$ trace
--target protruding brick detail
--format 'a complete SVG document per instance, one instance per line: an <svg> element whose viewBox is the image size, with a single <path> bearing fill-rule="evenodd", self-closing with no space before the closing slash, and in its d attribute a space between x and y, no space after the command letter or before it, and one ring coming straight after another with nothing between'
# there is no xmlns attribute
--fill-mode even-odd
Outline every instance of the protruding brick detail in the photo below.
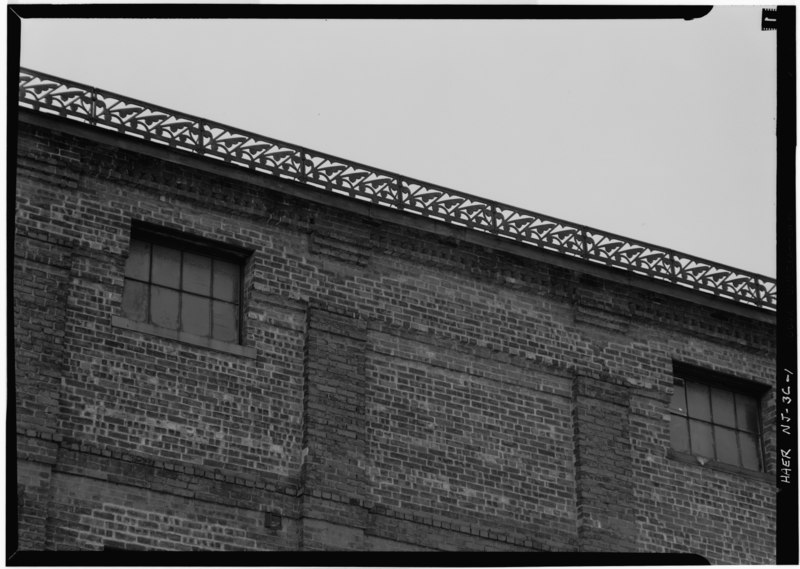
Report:
<svg viewBox="0 0 800 569"><path fill-rule="evenodd" d="M591 377L579 375L574 382L575 452L578 522L578 536L581 549L588 551L612 550L617 551L636 551L637 531L634 515L633 489L630 483L633 474L632 468L629 427L630 403L627 386L610 378Z"/></svg>
<svg viewBox="0 0 800 569"><path fill-rule="evenodd" d="M72 249L55 242L19 235L15 244L15 300L14 304L15 320L19 324L15 331L15 377L17 428L54 433L58 430L56 423L59 407L60 380L63 374L66 314Z"/></svg>
<svg viewBox="0 0 800 569"><path fill-rule="evenodd" d="M80 475L61 473L53 481L52 542L57 543L59 549L101 549L108 547L127 549L172 550L276 550L297 548L291 537L297 531L292 527L277 529L264 528L262 512L255 502L248 507L210 502L178 495L174 493L100 481ZM294 526L294 520L287 520L288 526Z"/></svg>
<svg viewBox="0 0 800 569"><path fill-rule="evenodd" d="M48 510L50 506L50 494L52 475L52 465L25 461L20 461L17 466L17 480L25 483L17 483L17 517L19 530L18 535L18 547L22 550L41 550L46 548L46 530L48 519Z"/></svg>
<svg viewBox="0 0 800 569"><path fill-rule="evenodd" d="M367 480L365 469L366 440L365 431L365 381L366 322L358 318L357 314L331 312L316 304L311 306L308 313L304 400L303 462L302 466L303 516L313 519L327 519L325 512L318 509L319 501L311 499L315 492L329 500L334 493L348 501L358 501L364 498ZM304 523L304 546L312 547L313 537L305 534L308 527ZM362 515L358 514L353 524L363 528ZM334 510L332 522L340 523L339 516Z"/></svg>
<svg viewBox="0 0 800 569"><path fill-rule="evenodd" d="M313 217L309 227L309 252L327 260L338 261L353 268L365 266L370 258L374 236L372 224L362 224L354 226L346 220L334 219L329 216L319 215ZM326 266L330 266L329 262Z"/></svg>
<svg viewBox="0 0 800 569"><path fill-rule="evenodd" d="M602 281L596 277L584 276L580 279L580 286L575 289L575 322L590 325L610 332L625 333L629 330L631 319L630 307L627 305L628 297L615 295L611 289L603 286Z"/></svg>

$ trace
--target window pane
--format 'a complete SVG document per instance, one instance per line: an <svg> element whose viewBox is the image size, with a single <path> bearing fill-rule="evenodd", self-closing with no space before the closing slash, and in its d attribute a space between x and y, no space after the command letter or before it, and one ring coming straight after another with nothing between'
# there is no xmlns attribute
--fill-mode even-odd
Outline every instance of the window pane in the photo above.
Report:
<svg viewBox="0 0 800 569"><path fill-rule="evenodd" d="M238 302L239 280L239 274L240 270L238 264L229 263L222 261L214 260L214 271L213 294L214 298L231 302Z"/></svg>
<svg viewBox="0 0 800 569"><path fill-rule="evenodd" d="M736 427L736 422L734 412L734 396L732 392L711 387L711 392L713 419L713 423L731 427Z"/></svg>
<svg viewBox="0 0 800 569"><path fill-rule="evenodd" d="M671 415L671 447L677 451L684 452L690 452L688 434L687 420L682 417Z"/></svg>
<svg viewBox="0 0 800 569"><path fill-rule="evenodd" d="M712 438L711 425L692 420L690 423L690 430L692 453L698 455L710 458L714 457Z"/></svg>
<svg viewBox="0 0 800 569"><path fill-rule="evenodd" d="M741 447L742 463L742 467L754 470L761 470L760 459L760 454L758 446L758 440L756 436L747 433L739 432L739 440Z"/></svg>
<svg viewBox="0 0 800 569"><path fill-rule="evenodd" d="M152 269L152 282L154 283L176 288L180 286L180 251L164 247L157 245L153 245L152 252L153 256Z"/></svg>
<svg viewBox="0 0 800 569"><path fill-rule="evenodd" d="M155 325L175 330L178 330L179 293L161 287L153 286L151 289L151 304L150 308L151 322Z"/></svg>
<svg viewBox="0 0 800 569"><path fill-rule="evenodd" d="M194 293L207 296L211 295L210 289L211 277L211 258L189 253L184 253L183 258L183 282L182 289Z"/></svg>
<svg viewBox="0 0 800 569"><path fill-rule="evenodd" d="M708 386L692 382L686 382L686 386L688 403L688 413L690 417L710 421L710 403Z"/></svg>
<svg viewBox="0 0 800 569"><path fill-rule="evenodd" d="M736 394L736 401L738 420L738 428L750 432L759 432L758 423L757 401L754 398L739 394Z"/></svg>
<svg viewBox="0 0 800 569"><path fill-rule="evenodd" d="M124 315L134 321L147 322L148 306L148 293L149 285L147 284L125 279L124 286L122 304L122 311Z"/></svg>
<svg viewBox="0 0 800 569"><path fill-rule="evenodd" d="M670 405L670 410L678 413L682 415L686 415L686 399L685 388L682 382L678 385L677 381L674 387L674 391Z"/></svg>
<svg viewBox="0 0 800 569"><path fill-rule="evenodd" d="M181 329L186 332L197 335L204 336L209 336L210 330L210 312L209 299L189 294L182 294L181 319Z"/></svg>
<svg viewBox="0 0 800 569"><path fill-rule="evenodd" d="M731 429L714 426L717 460L734 465L739 465L739 461L736 435L736 431Z"/></svg>
<svg viewBox="0 0 800 569"><path fill-rule="evenodd" d="M238 307L234 304L217 301L213 301L213 337L220 340L225 341L234 342L238 341Z"/></svg>
<svg viewBox="0 0 800 569"><path fill-rule="evenodd" d="M139 240L131 240L129 254L126 264L125 271L125 276L145 281L149 281L150 257L150 244Z"/></svg>

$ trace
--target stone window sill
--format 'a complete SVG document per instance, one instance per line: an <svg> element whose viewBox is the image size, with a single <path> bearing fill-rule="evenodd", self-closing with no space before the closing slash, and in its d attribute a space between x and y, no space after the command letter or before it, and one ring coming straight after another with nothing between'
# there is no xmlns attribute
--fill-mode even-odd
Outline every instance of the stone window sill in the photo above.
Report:
<svg viewBox="0 0 800 569"><path fill-rule="evenodd" d="M176 341L198 347L209 349L252 359L256 359L256 352L255 348L230 343L173 330L158 327L151 324L133 321L124 317L112 316L112 325L124 329L138 332Z"/></svg>
<svg viewBox="0 0 800 569"><path fill-rule="evenodd" d="M762 472L750 470L739 467L700 457L691 454L675 451L671 449L667 453L667 457L675 461L696 466L743 476L756 480L775 483L775 474L767 472Z"/></svg>

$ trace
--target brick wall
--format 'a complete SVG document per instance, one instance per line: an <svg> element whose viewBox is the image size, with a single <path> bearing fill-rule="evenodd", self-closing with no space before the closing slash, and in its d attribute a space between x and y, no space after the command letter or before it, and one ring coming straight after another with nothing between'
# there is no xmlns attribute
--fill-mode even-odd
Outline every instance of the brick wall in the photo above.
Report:
<svg viewBox="0 0 800 569"><path fill-rule="evenodd" d="M673 359L773 385L774 326L710 306L699 293L695 303L548 263L496 251L425 230L425 224L398 212L395 224L340 209L289 196L279 180L242 180L192 164L106 144L23 122L19 140L14 289L20 546L27 549L262 549L629 551L700 553L715 562L774 563L774 490L767 476L725 471L677 459L669 453L669 411ZM252 251L245 268L243 344L254 356L212 350L121 327L118 323L131 224L140 220ZM774 429L765 433L769 472L774 473ZM761 414L770 426L775 407L767 394Z"/></svg>

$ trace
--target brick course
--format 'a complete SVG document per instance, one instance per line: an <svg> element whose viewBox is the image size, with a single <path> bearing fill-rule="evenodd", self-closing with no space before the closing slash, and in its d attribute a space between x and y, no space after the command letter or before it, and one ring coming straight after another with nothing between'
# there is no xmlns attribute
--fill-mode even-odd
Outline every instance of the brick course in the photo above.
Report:
<svg viewBox="0 0 800 569"><path fill-rule="evenodd" d="M669 415L673 360L691 363L770 386L774 385L774 325L765 318L722 309L700 293L691 301L612 278L607 278L432 233L412 215L399 213L391 224L349 211L347 198L336 208L285 193L283 182L265 177L247 182L157 149L161 156L93 139L90 133L68 134L55 118L48 126L20 121L14 264L15 372L20 546L26 550L116 548L250 550L477 550L690 552L720 563L774 563L774 480L678 460L670 454ZM140 220L251 251L243 287L244 344L256 357L225 353L117 326L131 225ZM775 476L773 390L762 399L768 472Z"/></svg>

